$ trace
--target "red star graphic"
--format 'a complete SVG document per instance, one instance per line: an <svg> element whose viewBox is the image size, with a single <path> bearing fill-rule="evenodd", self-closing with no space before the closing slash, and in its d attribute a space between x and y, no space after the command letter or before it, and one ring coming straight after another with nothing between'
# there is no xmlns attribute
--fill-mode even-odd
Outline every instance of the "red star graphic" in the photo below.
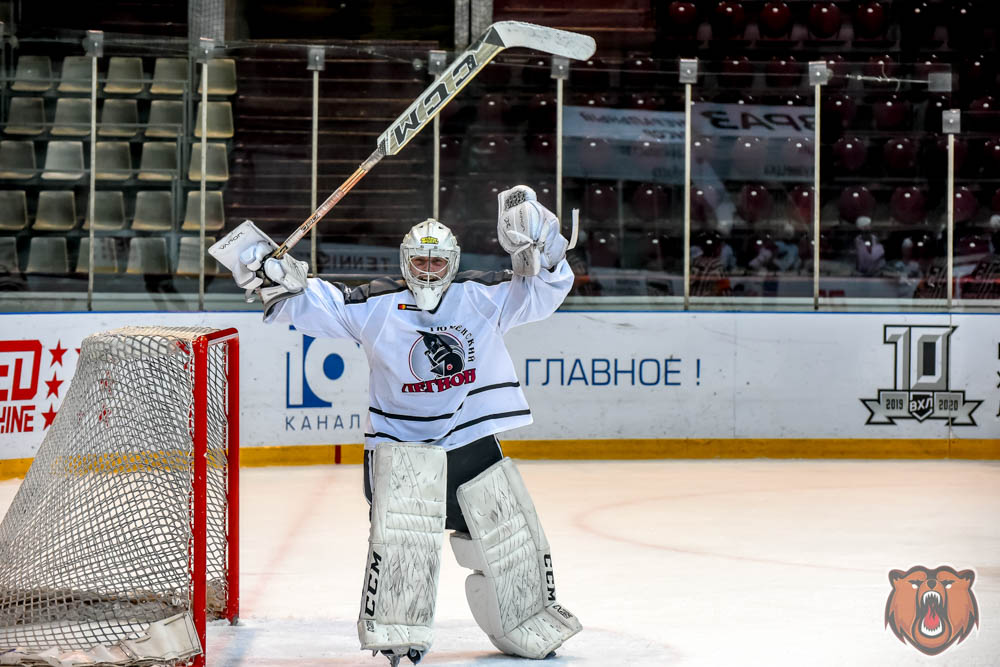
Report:
<svg viewBox="0 0 1000 667"><path fill-rule="evenodd" d="M46 429L52 424L57 413L57 411L50 404L48 411L41 413L44 418L44 422L43 429Z"/></svg>
<svg viewBox="0 0 1000 667"><path fill-rule="evenodd" d="M57 346L49 351L51 352L52 358L50 365L54 365L57 364L62 365L62 358L64 354L67 350L67 348L61 348L61 341L57 341Z"/></svg>
<svg viewBox="0 0 1000 667"><path fill-rule="evenodd" d="M58 395L59 387L63 382L62 380L58 380L56 375L54 372L52 379L44 382L48 388L48 392L46 398L55 395L58 399Z"/></svg>

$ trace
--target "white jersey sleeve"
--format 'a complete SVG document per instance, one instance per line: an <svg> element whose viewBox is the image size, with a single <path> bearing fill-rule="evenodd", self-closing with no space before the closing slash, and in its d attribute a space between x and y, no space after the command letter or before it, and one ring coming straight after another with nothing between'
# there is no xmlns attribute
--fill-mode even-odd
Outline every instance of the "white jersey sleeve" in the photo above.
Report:
<svg viewBox="0 0 1000 667"><path fill-rule="evenodd" d="M353 292L342 284L328 282L314 278L310 278L303 293L280 302L264 320L268 323L285 323L290 324L303 333L315 337L349 338L360 344L362 340L362 330L369 314L368 302L353 299L358 302L347 309L347 302L352 300Z"/></svg>
<svg viewBox="0 0 1000 667"><path fill-rule="evenodd" d="M561 304L573 286L574 275L567 261L563 259L549 271L544 269L534 276L524 276L514 275L511 279L502 304L499 321L499 328L503 334L516 326L544 319L553 313Z"/></svg>

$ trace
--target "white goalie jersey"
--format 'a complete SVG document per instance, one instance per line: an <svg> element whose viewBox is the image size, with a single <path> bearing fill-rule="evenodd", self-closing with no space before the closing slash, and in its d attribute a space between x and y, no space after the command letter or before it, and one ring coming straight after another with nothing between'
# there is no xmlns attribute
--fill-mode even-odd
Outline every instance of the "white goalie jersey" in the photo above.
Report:
<svg viewBox="0 0 1000 667"><path fill-rule="evenodd" d="M365 348L370 370L369 408L365 436L365 449L374 449L379 442L435 442L449 450L491 434L532 423L532 417L502 336L515 326L544 319L556 310L572 287L573 273L564 258L554 268L530 277L512 275L512 271L458 273L434 311L420 311L404 281L381 278L355 289L313 278L308 280L306 291L277 305L265 320L270 323L288 323L309 336L350 338Z"/></svg>

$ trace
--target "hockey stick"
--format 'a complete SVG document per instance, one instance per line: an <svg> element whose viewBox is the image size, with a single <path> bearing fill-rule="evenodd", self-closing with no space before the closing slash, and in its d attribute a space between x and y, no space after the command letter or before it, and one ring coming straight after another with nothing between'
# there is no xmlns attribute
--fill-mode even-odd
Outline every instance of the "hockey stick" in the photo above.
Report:
<svg viewBox="0 0 1000 667"><path fill-rule="evenodd" d="M304 237L384 156L396 154L418 133L502 50L513 47L528 48L576 60L585 60L593 54L596 48L595 40L586 35L515 21L505 21L492 24L470 47L450 64L434 81L378 138L376 150L289 236L273 255L276 259L282 257Z"/></svg>

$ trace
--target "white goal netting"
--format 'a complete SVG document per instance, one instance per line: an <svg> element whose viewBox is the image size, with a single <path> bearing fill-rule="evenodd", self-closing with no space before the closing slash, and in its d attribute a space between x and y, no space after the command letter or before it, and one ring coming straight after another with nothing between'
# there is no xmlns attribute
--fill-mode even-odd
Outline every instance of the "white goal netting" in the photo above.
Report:
<svg viewBox="0 0 1000 667"><path fill-rule="evenodd" d="M193 583L198 576L206 580L209 619L224 616L229 593L227 583L227 395L226 376L226 345L209 345L206 364L207 382L207 572L193 572L195 495L193 466L195 423L195 340L213 329L129 327L90 336L83 343L76 372L64 401L0 527L0 664L6 664L4 652L28 655L46 652L84 652L109 645L130 660L123 662L90 658L95 664L154 664L154 658L189 657L184 655L136 656L135 640L149 639L150 626L178 616L190 617ZM171 653L201 652L187 640L187 646L154 649ZM190 636L193 625L187 620L179 631Z"/></svg>

